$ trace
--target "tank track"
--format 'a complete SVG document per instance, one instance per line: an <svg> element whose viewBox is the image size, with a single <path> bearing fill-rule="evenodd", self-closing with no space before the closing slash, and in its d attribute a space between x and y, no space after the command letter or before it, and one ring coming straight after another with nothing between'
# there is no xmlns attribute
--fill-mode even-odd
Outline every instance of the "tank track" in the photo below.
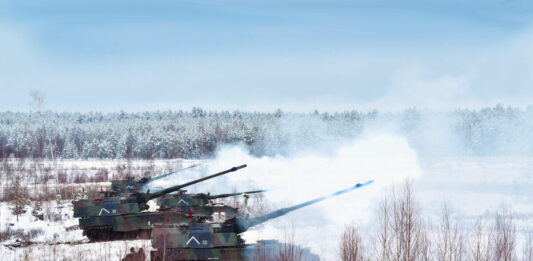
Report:
<svg viewBox="0 0 533 261"><path fill-rule="evenodd" d="M125 231L113 231L112 227L108 226L103 227L95 227L83 230L83 235L87 237L91 242L111 241L118 240L127 240L146 239L150 239L151 229L143 229L131 231L123 232Z"/></svg>

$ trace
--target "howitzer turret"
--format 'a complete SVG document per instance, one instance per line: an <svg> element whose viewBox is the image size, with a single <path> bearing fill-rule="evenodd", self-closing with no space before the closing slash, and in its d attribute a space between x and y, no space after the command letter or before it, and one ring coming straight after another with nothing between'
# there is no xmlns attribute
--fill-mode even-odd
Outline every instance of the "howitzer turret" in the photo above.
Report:
<svg viewBox="0 0 533 261"><path fill-rule="evenodd" d="M212 200L217 199L230 197L235 196L246 195L258 193L266 192L266 190L257 190L253 191L242 192L232 193L228 193L224 194L212 195L209 193L206 194L204 193L191 194L180 191L180 193L174 194L165 195L159 198L158 199L158 204L161 210L162 209L178 208L183 209L193 206L202 206L210 204Z"/></svg>
<svg viewBox="0 0 533 261"><path fill-rule="evenodd" d="M79 226L90 239L102 239L101 232L105 235L111 233L118 234L117 238L120 240L124 233L117 233L151 229L149 223L166 221L171 222L177 222L186 220L185 215L176 211L140 212L148 209L148 201L179 190L185 187L216 177L244 168L247 165L242 165L202 178L198 179L182 184L170 187L154 193L149 193L137 192L129 196L115 197L104 197L103 199L87 200L86 199L73 201L74 211L74 216L79 218ZM104 236L103 239L108 239Z"/></svg>
<svg viewBox="0 0 533 261"><path fill-rule="evenodd" d="M171 210L189 214L190 215L211 217L217 220L224 220L236 217L239 213L239 208L228 206L223 204L219 204L212 201L215 199L225 198L234 196L245 195L245 206L248 199L248 195L252 194L265 192L267 190L258 190L253 191L213 195L202 193L193 194L182 191L178 192L180 193L163 195L157 199L159 210Z"/></svg>
<svg viewBox="0 0 533 261"><path fill-rule="evenodd" d="M192 223L170 224L155 224L152 231L152 247L157 250L151 252L151 260L206 260L210 259L229 260L253 260L255 252L258 248L247 248L251 245L246 245L239 235L252 227L287 214L293 211L348 192L372 183L372 180L334 193L330 195L317 198L294 206L273 211L260 217L252 218L233 218L221 223ZM273 253L278 252L274 249L262 249L266 253Z"/></svg>
<svg viewBox="0 0 533 261"><path fill-rule="evenodd" d="M134 193L142 191L148 184L152 182L180 172L189 169L199 166L201 164L196 164L185 168L171 172L163 174L153 177L144 177L136 181L133 177L129 177L123 180L111 180L111 191L107 194L121 195Z"/></svg>

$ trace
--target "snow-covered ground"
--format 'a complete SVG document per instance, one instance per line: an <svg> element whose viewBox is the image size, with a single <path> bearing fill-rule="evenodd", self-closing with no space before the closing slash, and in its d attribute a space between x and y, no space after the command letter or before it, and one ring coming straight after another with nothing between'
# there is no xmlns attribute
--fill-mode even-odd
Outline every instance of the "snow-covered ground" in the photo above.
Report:
<svg viewBox="0 0 533 261"><path fill-rule="evenodd" d="M533 157L472 157L470 158L444 158L420 159L423 173L416 181L416 185L418 192L418 198L424 208L425 212L429 214L437 214L445 200L450 206L454 217L466 223L471 223L480 217L490 220L497 211L506 211L512 214L518 231L524 233L533 229L533 182Z"/></svg>
<svg viewBox="0 0 533 261"><path fill-rule="evenodd" d="M4 202L0 203L0 228L5 232L8 228L12 231L20 231L24 233L32 232L36 234L29 239L30 244L26 246L24 241L17 235L3 242L0 248L0 260L118 260L125 255L129 251L130 247L150 249L150 242L147 240L141 240L118 242L90 243L82 234L81 230L77 229L77 219L72 217L72 203L63 200L59 205L54 201L45 201L41 206L42 210L35 214L43 214L44 220L40 220L32 213L34 208L32 205L26 207L27 212L19 215L18 220L16 216L12 214L10 204Z"/></svg>
<svg viewBox="0 0 533 261"><path fill-rule="evenodd" d="M101 174L105 170L108 174L109 179L118 178L122 175L132 175L137 177L174 171L194 162L192 161L185 163L181 160L158 160L152 161L140 160L136 161L116 160L88 160L34 161L27 160L23 162L11 159L9 175L20 175L23 179L21 183L27 188L28 196L33 199L25 208L26 212L17 216L12 213L13 204L9 202L0 202L0 232L5 233L11 231L12 236L0 243L0 260L119 260L128 253L131 246L136 249L143 247L148 253L151 247L149 240L137 240L93 243L89 243L77 226L79 221L73 217L71 200L51 200L41 199L39 208L36 205L44 188L52 193L62 191L67 187L73 187L74 191L79 192L83 186L86 193L88 188L97 189L110 186L110 181L80 183L76 184L70 183L59 183L58 174L65 173L69 176L84 174L90 179ZM12 188L8 175L2 175L2 190L5 194ZM43 183L35 183L34 180L41 180L46 175L52 177ZM7 172L4 166L2 174ZM42 214L42 219L37 218Z"/></svg>
<svg viewBox="0 0 533 261"><path fill-rule="evenodd" d="M416 164L419 168L408 171L421 171L413 177L417 200L421 203L424 216L437 217L443 201L447 202L451 209L453 218L462 222L467 227L480 216L491 222L496 211L504 209L512 212L516 222L519 239L532 229L533 207L533 157L448 157L446 158L417 158ZM8 226L13 231L22 230L26 233L32 231L36 234L29 240L33 243L29 246L15 247L21 243L13 237L0 243L0 260L118 260L128 252L130 247L142 247L148 252L150 248L150 240L121 241L100 243L89 243L82 235L82 231L76 228L77 220L72 217L72 206L69 200L62 200L58 206L56 200L42 201L41 211L44 215L44 220L38 220L32 213L34 202L30 203L17 221L11 210L12 204L0 201L0 230L4 232ZM376 183L376 188L370 188L356 192L342 199L333 199L315 206L299 210L283 218L274 220L245 233L244 237L250 243L257 239L275 239L284 240L293 235L295 242L321 255L324 260L335 260L339 234L343 230L338 224L350 220L366 235L370 235L374 227L373 217L379 193L385 193L390 186L380 186ZM277 171L286 171L285 175L291 175L292 169L286 166L280 167L274 165L288 160L288 166L299 167L297 159L255 159L240 158L225 167L249 163L248 168L224 178L191 188L191 192L212 189L216 192L224 192L254 188L276 189L268 186L275 186L262 176L275 175ZM320 187L324 190L315 192L310 180L303 180L304 185L308 185L310 191L303 195L294 195L294 199L288 199L283 202L277 202L278 196L275 190L266 195L270 208L275 208L301 202L304 197L308 199L334 191L324 182ZM129 162L136 165L136 175L141 175L150 165L154 174L176 170L171 166L187 167L199 161L139 161ZM93 161L69 161L61 162L61 168L108 169L110 174L115 176L118 166L126 161ZM218 162L209 161L208 168L203 167L157 185L159 186L189 180L216 170L223 170ZM352 204L342 209L337 209L336 203L346 204L347 200ZM351 208L355 208L360 214L349 216L343 215L351 212ZM272 168L265 172L258 172L258 168ZM330 222L336 215L342 222ZM294 193L296 194L298 185L293 184ZM333 167L330 171L342 171ZM323 171L318 164L317 172ZM283 187L279 187L279 192L283 192ZM238 160L250 160L245 163ZM289 177L286 182L293 182ZM244 180L245 184L237 183ZM303 164L310 164L308 160ZM28 184L34 186L39 184Z"/></svg>

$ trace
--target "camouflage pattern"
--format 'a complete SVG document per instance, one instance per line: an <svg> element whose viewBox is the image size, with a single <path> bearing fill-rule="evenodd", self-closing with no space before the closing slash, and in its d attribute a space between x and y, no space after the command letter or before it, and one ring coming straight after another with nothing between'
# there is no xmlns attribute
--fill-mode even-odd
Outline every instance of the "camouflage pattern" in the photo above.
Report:
<svg viewBox="0 0 533 261"><path fill-rule="evenodd" d="M124 180L112 180L111 183L111 191L115 192L119 195L129 194L134 193L140 191L142 186L148 181L144 178L140 180L136 180L132 177L128 177Z"/></svg>
<svg viewBox="0 0 533 261"><path fill-rule="evenodd" d="M155 224L152 233L152 247L157 248L212 248L238 246L243 243L235 232L232 224L214 223L182 223L180 224Z"/></svg>
<svg viewBox="0 0 533 261"><path fill-rule="evenodd" d="M258 240L255 244L245 245L241 247L207 248L198 248L194 249L180 248L165 248L164 251L152 251L150 260L154 261L159 260L168 260L166 261L177 260L187 261L194 260L220 260L243 261L275 261L284 260L279 253L283 253L282 249L289 249L289 245L285 243L281 243L276 240ZM300 246L290 246L295 252L301 254L302 260L320 260L319 256L311 253L309 249L298 247Z"/></svg>
<svg viewBox="0 0 533 261"><path fill-rule="evenodd" d="M136 198L126 197L117 197L113 198L106 198L99 200L89 200L85 199L73 201L74 211L74 217L83 217L106 216L114 216L122 214L128 214L137 213L147 208L147 206L139 204L136 200Z"/></svg>
<svg viewBox="0 0 533 261"><path fill-rule="evenodd" d="M223 228L224 224L218 223L210 223L196 224L183 223L181 224L156 224L152 230L152 247L158 249L163 249L166 251L158 251L161 253L152 256L152 260L204 260L213 259L234 260L241 260L242 258L240 246L243 246L244 242L240 238L231 228Z"/></svg>
<svg viewBox="0 0 533 261"><path fill-rule="evenodd" d="M160 212L145 212L136 214L113 216L92 217L81 219L79 221L80 228L84 230L84 235L93 240L133 239L137 238L146 239L150 239L151 223L173 223L190 222L191 218L180 213L172 211L162 211ZM129 237L128 232L134 232ZM135 232L146 232L136 234Z"/></svg>
<svg viewBox="0 0 533 261"><path fill-rule="evenodd" d="M246 247L244 241L240 238L240 234L252 227L270 220L287 214L298 209L314 204L332 197L338 196L366 185L370 184L372 181L365 183L356 185L347 189L336 192L330 195L321 197L301 203L291 207L279 209L258 217L252 218L233 218L221 223L199 223L161 224L154 224L151 237L152 243L152 247L156 249L152 254L153 260L205 260L209 259L230 260L243 260L245 251L240 251Z"/></svg>
<svg viewBox="0 0 533 261"><path fill-rule="evenodd" d="M106 235L99 235L94 231L99 231L102 233L108 233L133 231L137 230L150 229L151 224L155 222L162 222L164 216L166 215L170 217L168 222L178 222L184 217L192 215L192 209L184 213L176 211L168 211L162 216L161 212L140 212L148 209L147 201L151 200L172 192L178 191L182 188L212 178L232 172L247 166L243 165L183 184L164 189L154 193L146 193L136 192L129 196L125 196L105 197L101 199L95 199L91 200L83 199L73 201L74 211L74 216L79 218L80 228L84 229L84 233L92 240L96 240L100 238L106 238ZM212 212L215 210L203 210L199 209L200 214L193 214L204 219L209 218L204 213Z"/></svg>
<svg viewBox="0 0 533 261"><path fill-rule="evenodd" d="M180 193L174 194L168 194L161 197L157 199L158 206L162 209L177 207L202 206L210 204L210 199L207 198L208 194L199 193L195 194L186 193L183 191L178 192Z"/></svg>
<svg viewBox="0 0 533 261"><path fill-rule="evenodd" d="M179 191L178 193L165 195L157 199L159 205L161 209L165 209L169 208L180 207L184 209L183 207L198 206L202 206L206 205L211 204L214 199L224 198L233 196L246 195L257 193L267 192L264 190L256 190L258 191L253 191L233 193L214 195L207 194L201 193L196 194L186 193L183 191Z"/></svg>
<svg viewBox="0 0 533 261"><path fill-rule="evenodd" d="M194 216L198 216L209 217L211 220L216 213L215 219L220 219L224 220L232 218L238 216L238 209L236 208L224 205L216 205L214 206L208 206L178 207L173 208L170 210L188 215L190 214Z"/></svg>
<svg viewBox="0 0 533 261"><path fill-rule="evenodd" d="M223 220L236 217L239 212L237 208L215 203L211 200L233 196L244 195L265 192L265 190L256 190L258 191L253 191L233 193L213 195L201 193L195 194L188 194L183 191L179 191L178 193L165 195L157 199L160 210L167 210L171 209L175 211L185 213L185 214L190 213L201 216L211 217L217 220Z"/></svg>
<svg viewBox="0 0 533 261"><path fill-rule="evenodd" d="M168 260L166 261L177 260L187 261L194 260L223 260L234 261L257 260L253 258L253 252L247 255L243 248L237 248L234 247L230 248L223 248L219 249L215 248L203 249L168 249L165 251L151 251L151 260L155 261L158 260ZM274 260L273 258L268 260Z"/></svg>

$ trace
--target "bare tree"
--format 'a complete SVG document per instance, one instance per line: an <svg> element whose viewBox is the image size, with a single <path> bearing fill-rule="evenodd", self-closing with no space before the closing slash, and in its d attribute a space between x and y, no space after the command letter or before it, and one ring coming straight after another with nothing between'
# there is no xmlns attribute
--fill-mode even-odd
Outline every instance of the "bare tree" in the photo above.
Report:
<svg viewBox="0 0 533 261"><path fill-rule="evenodd" d="M289 232L285 231L285 236L284 243L280 243L278 251L273 258L278 261L303 261L303 249L296 245L295 240L295 230L293 226Z"/></svg>
<svg viewBox="0 0 533 261"><path fill-rule="evenodd" d="M512 214L507 213L497 212L495 219L495 227L493 239L494 259L503 261L507 261L516 260L516 229L513 218Z"/></svg>
<svg viewBox="0 0 533 261"><path fill-rule="evenodd" d="M533 231L528 231L530 232L527 232L525 243L523 247L523 260L526 261L533 261Z"/></svg>
<svg viewBox="0 0 533 261"><path fill-rule="evenodd" d="M490 228L486 228L481 217L476 221L468 244L468 256L469 260L476 261L488 261L492 260L492 231Z"/></svg>
<svg viewBox="0 0 533 261"><path fill-rule="evenodd" d="M343 233L341 237L339 249L339 254L342 261L361 261L365 260L364 253L363 242L356 229L353 225L346 225Z"/></svg>
<svg viewBox="0 0 533 261"><path fill-rule="evenodd" d="M377 237L377 243L375 244L376 248L376 259L381 261L385 261L390 260L391 252L391 246L390 241L391 243L390 222L390 200L387 194L379 201L377 217L378 217L378 225L379 229Z"/></svg>
<svg viewBox="0 0 533 261"><path fill-rule="evenodd" d="M411 181L407 179L398 192L394 187L389 197L383 199L380 204L378 211L379 223L379 231L376 256L378 260L410 261L415 260L425 260L430 259L430 248L431 246L424 223L421 219L420 214L420 208L415 199Z"/></svg>
<svg viewBox="0 0 533 261"><path fill-rule="evenodd" d="M440 225L438 229L438 238L439 240L437 246L437 260L446 261L458 261L463 260L464 248L464 237L462 231L459 227L458 223L453 221L451 217L449 208L447 203L444 202L441 210L440 221Z"/></svg>
<svg viewBox="0 0 533 261"><path fill-rule="evenodd" d="M423 261L432 261L433 259L432 250L432 246L430 236L425 230L419 230L419 234L420 254L418 260ZM425 226L425 229L431 231L431 228L429 220Z"/></svg>
<svg viewBox="0 0 533 261"><path fill-rule="evenodd" d="M392 212L392 231L394 239L393 252L393 260L404 261L418 260L420 256L421 250L420 246L422 238L421 236L424 232L422 223L420 217L420 209L415 199L411 180L406 180L398 195L395 190L393 191Z"/></svg>

